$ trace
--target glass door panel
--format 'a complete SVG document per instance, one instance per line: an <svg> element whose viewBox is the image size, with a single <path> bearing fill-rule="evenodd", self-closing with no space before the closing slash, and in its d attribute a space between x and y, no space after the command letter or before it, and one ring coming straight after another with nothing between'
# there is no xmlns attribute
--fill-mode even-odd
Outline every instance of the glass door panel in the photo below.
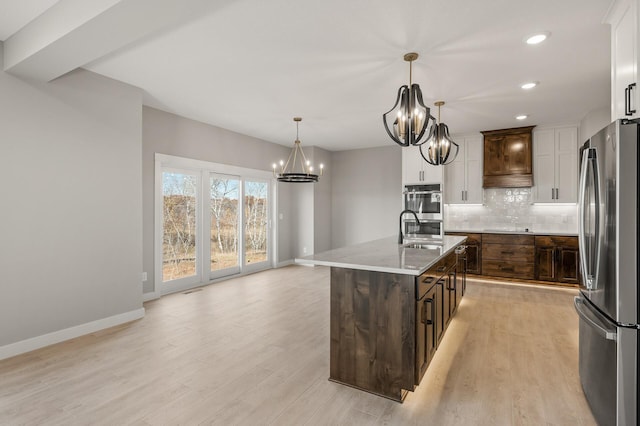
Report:
<svg viewBox="0 0 640 426"><path fill-rule="evenodd" d="M198 174L181 171L162 171L162 193L163 197L162 226L162 282L178 280L197 276L197 246L198 242L197 221L197 210Z"/></svg>
<svg viewBox="0 0 640 426"><path fill-rule="evenodd" d="M251 180L247 179L245 182L244 203L244 252L245 266L268 262L269 257L268 249L269 245L268 231L269 217L269 207L268 203L269 185L268 181Z"/></svg>
<svg viewBox="0 0 640 426"><path fill-rule="evenodd" d="M239 223L240 177L211 174L209 180L210 186L209 197L210 219L211 223L210 234L210 270L212 278L239 272L240 263L239 258Z"/></svg>

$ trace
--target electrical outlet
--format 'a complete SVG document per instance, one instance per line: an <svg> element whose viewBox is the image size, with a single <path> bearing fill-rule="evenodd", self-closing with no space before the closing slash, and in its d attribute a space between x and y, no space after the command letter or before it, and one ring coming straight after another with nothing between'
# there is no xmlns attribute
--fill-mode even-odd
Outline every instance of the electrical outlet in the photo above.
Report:
<svg viewBox="0 0 640 426"><path fill-rule="evenodd" d="M142 282L146 282L148 278L147 272L143 272L141 275L141 278Z"/></svg>
<svg viewBox="0 0 640 426"><path fill-rule="evenodd" d="M303 254L306 254L307 252L307 248L305 247L303 247Z"/></svg>
<svg viewBox="0 0 640 426"><path fill-rule="evenodd" d="M283 220L284 216L283 213L280 213L279 216L279 220Z"/></svg>

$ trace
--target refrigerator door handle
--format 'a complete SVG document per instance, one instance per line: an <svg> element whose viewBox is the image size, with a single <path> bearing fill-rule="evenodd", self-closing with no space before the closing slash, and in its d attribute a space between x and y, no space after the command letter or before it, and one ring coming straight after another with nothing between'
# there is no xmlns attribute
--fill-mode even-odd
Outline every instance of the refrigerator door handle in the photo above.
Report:
<svg viewBox="0 0 640 426"><path fill-rule="evenodd" d="M608 340L617 341L617 330L607 329L605 325L594 314L590 312L589 308L585 306L579 295L574 298L574 307L580 319L584 321L600 335Z"/></svg>
<svg viewBox="0 0 640 426"><path fill-rule="evenodd" d="M579 243L584 285L589 291L598 287L597 279L599 275L599 270L601 254L603 229L601 229L601 204L600 183L597 153L596 148L587 148L583 153L580 181L579 206L580 206L579 217ZM595 259L591 258L587 258L587 251L593 249L586 246L585 212L590 211L590 207L584 203L594 204L593 228L596 238L591 237L595 240L595 246L592 251L595 255ZM589 183L593 189L593 200L586 196ZM586 182L590 176L592 178L592 182Z"/></svg>
<svg viewBox="0 0 640 426"><path fill-rule="evenodd" d="M588 274L589 269L587 265L586 246L584 215L586 210L585 203L587 173L588 161L589 163L588 154L589 149L585 149L583 152L582 163L580 171L579 188L579 205L578 224L579 230L578 234L579 246L580 266L585 285L587 284Z"/></svg>

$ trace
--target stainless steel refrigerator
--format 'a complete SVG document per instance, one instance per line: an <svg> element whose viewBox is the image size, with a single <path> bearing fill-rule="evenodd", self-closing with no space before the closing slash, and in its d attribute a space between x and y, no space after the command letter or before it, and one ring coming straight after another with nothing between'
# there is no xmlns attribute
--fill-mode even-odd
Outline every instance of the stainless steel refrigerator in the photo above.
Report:
<svg viewBox="0 0 640 426"><path fill-rule="evenodd" d="M638 380L639 324L638 311L639 303L638 280L638 122L619 119L603 129L588 140L580 150L581 156L579 194L579 242L581 270L580 293L575 299L575 307L579 317L579 372L583 390L594 416L600 425L638 425Z"/></svg>

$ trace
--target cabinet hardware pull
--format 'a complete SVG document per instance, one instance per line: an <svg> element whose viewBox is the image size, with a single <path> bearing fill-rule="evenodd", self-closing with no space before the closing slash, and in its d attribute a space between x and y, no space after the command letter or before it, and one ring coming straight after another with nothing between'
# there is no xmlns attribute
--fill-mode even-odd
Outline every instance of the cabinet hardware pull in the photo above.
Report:
<svg viewBox="0 0 640 426"><path fill-rule="evenodd" d="M466 191L462 190L461 193L461 201L464 201L465 200L464 193Z"/></svg>
<svg viewBox="0 0 640 426"><path fill-rule="evenodd" d="M425 300L425 304L423 304L423 312L425 312L423 316L424 320L425 319L424 323L428 325L433 325L433 321L434 313L433 315L434 307L434 301L432 298L428 298ZM432 319L426 319L426 305L428 303L429 303L431 308L431 315Z"/></svg>
<svg viewBox="0 0 640 426"><path fill-rule="evenodd" d="M446 266L443 266L439 267L436 269L438 273L439 272L444 272L446 270Z"/></svg>
<svg viewBox="0 0 640 426"><path fill-rule="evenodd" d="M502 251L501 254L506 255L513 255L514 253L514 251Z"/></svg>
<svg viewBox="0 0 640 426"><path fill-rule="evenodd" d="M625 116L628 116L632 114L629 111L629 94L630 90L629 87L627 87L623 90L625 90L624 100Z"/></svg>
<svg viewBox="0 0 640 426"><path fill-rule="evenodd" d="M559 188L556 188L555 191L555 199L558 200L559 198Z"/></svg>
<svg viewBox="0 0 640 426"><path fill-rule="evenodd" d="M502 271L509 272L514 272L514 267L506 267L500 266L500 270Z"/></svg>
<svg viewBox="0 0 640 426"><path fill-rule="evenodd" d="M423 281L423 283L427 283L428 284L432 282L433 282L434 278L435 277L426 277Z"/></svg>
<svg viewBox="0 0 640 426"><path fill-rule="evenodd" d="M628 110L629 114L626 115L632 115L636 113L636 111L635 109L631 109L631 104L632 98L631 94L634 87L636 87L636 83L633 83L628 85Z"/></svg>
<svg viewBox="0 0 640 426"><path fill-rule="evenodd" d="M552 200L555 199L555 192L553 187L552 190Z"/></svg>

